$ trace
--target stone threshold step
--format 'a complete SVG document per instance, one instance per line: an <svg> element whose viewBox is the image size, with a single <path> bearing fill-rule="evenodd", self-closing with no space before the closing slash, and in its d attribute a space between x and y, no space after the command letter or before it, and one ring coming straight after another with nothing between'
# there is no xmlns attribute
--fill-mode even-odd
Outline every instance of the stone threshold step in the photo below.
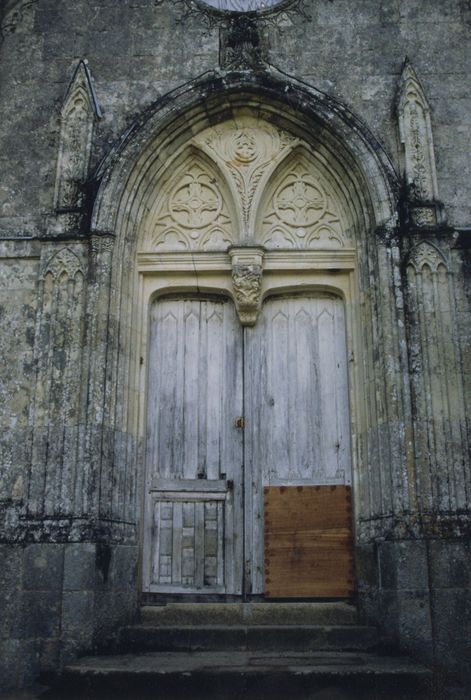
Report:
<svg viewBox="0 0 471 700"><path fill-rule="evenodd" d="M264 603L171 603L164 605L146 605L141 608L141 624L160 625L168 626L173 625L221 624L280 625L310 624L315 625L346 625L358 623L358 616L356 606L345 602L327 603Z"/></svg>
<svg viewBox="0 0 471 700"><path fill-rule="evenodd" d="M197 653L153 653L84 658L66 667L59 684L51 698L86 699L123 698L164 700L179 700L184 698L212 700L259 700L266 697L272 700L308 698L314 700L316 693L328 687L345 693L341 697L365 700L426 700L430 700L431 671L404 658L382 657L374 654L358 653L353 654L328 652L300 653L201 652Z"/></svg>
<svg viewBox="0 0 471 700"><path fill-rule="evenodd" d="M364 650L373 649L377 643L377 630L373 627L355 625L339 626L288 625L276 626L256 626L244 625L220 626L216 625L168 627L151 627L147 625L134 625L121 630L119 649L125 651L198 651L209 650L306 650Z"/></svg>

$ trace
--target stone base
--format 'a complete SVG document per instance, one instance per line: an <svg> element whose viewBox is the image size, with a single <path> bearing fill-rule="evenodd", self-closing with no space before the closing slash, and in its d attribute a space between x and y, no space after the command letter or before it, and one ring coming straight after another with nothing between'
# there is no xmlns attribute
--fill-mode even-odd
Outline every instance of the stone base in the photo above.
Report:
<svg viewBox="0 0 471 700"><path fill-rule="evenodd" d="M359 547L357 557L357 567L360 617L363 621L376 624L379 630L381 644L386 648L395 648L408 653L426 663L433 665L439 673L455 676L461 682L471 685L471 673L469 669L469 659L471 655L471 568L470 543L460 540L429 540L425 541L403 541L385 542Z"/></svg>
<svg viewBox="0 0 471 700"><path fill-rule="evenodd" d="M54 672L79 654L99 646L112 648L118 628L132 621L136 613L137 601L136 575L137 561L137 547L121 545L106 546L93 543L55 544L42 543L23 546L0 545L0 608L2 612L0 620L0 690L28 685L36 679L40 673Z"/></svg>

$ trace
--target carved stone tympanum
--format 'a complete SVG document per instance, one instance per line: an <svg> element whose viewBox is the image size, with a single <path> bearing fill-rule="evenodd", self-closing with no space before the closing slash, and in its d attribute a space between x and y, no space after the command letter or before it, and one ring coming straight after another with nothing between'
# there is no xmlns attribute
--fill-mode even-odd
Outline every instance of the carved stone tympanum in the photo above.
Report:
<svg viewBox="0 0 471 700"><path fill-rule="evenodd" d="M230 246L259 244L268 249L338 249L352 247L351 226L342 204L341 195L330 178L325 175L321 159L316 158L301 139L265 120L242 114L237 117L207 128L193 139L190 147L176 157L176 164L171 179L158 185L155 198L146 218L144 252L204 252L227 251Z"/></svg>

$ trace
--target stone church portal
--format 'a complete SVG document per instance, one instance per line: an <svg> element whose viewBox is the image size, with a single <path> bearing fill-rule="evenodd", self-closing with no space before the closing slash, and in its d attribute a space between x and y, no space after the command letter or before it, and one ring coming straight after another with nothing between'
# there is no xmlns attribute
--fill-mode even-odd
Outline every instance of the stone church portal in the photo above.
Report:
<svg viewBox="0 0 471 700"><path fill-rule="evenodd" d="M216 692L206 655L227 649L234 694L273 687L285 697L317 692L326 680L320 659L341 658L334 681L355 698L434 693L459 698L458 684L471 684L468 659L470 648L470 286L469 105L465 85L471 15L465 0L385 0L159 1L5 0L0 5L0 394L0 692L65 672L78 696L98 683L135 695L145 666L155 692L171 698L173 680L192 693L205 673ZM149 670L147 652L158 656ZM124 669L122 652L132 651Z"/></svg>

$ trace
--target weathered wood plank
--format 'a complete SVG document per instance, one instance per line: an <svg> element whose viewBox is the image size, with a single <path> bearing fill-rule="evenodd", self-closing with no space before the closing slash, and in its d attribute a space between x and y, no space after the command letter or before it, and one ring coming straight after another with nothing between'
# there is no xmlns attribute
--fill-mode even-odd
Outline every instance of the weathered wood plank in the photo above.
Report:
<svg viewBox="0 0 471 700"><path fill-rule="evenodd" d="M222 299L180 297L155 301L151 314L149 365L149 391L147 419L146 485L147 489L146 524L155 516L153 527L145 526L145 554L147 579L145 589L157 592L214 592L239 593L241 589L242 540L239 535L242 526L243 436L234 426L235 417L242 414L242 333L232 304Z"/></svg>
<svg viewBox="0 0 471 700"><path fill-rule="evenodd" d="M350 597L353 591L352 518L351 493L348 486L300 486L296 487L264 487L265 595L270 598L283 598Z"/></svg>
<svg viewBox="0 0 471 700"><path fill-rule="evenodd" d="M260 472L263 484L270 484L277 480L288 484L299 481L316 484L330 484L332 479L350 483L350 445L344 309L342 300L335 297L319 296L312 297L275 298L267 301L263 308L258 324L247 332L246 370L250 375L250 382L246 387L253 436L248 455L254 469ZM264 448L259 451L254 441L259 442Z"/></svg>
<svg viewBox="0 0 471 700"><path fill-rule="evenodd" d="M173 513L172 534L173 538L172 545L172 582L177 584L181 583L182 573L182 503L174 503L173 508Z"/></svg>
<svg viewBox="0 0 471 700"><path fill-rule="evenodd" d="M195 579L196 589L202 591L204 584L204 559L205 551L204 542L205 538L204 507L204 502L199 502L195 504Z"/></svg>
<svg viewBox="0 0 471 700"><path fill-rule="evenodd" d="M156 478L153 482L152 487L149 491L150 493L163 491L176 491L174 490L193 492L209 492L207 493L227 492L228 488L228 484L227 480L213 479L209 480L199 479L162 479Z"/></svg>

